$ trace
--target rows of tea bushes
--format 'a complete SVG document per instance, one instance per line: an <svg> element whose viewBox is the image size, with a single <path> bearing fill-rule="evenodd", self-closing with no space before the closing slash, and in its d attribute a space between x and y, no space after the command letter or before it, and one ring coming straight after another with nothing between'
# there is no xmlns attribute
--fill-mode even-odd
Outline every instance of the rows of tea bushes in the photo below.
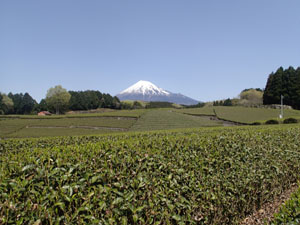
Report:
<svg viewBox="0 0 300 225"><path fill-rule="evenodd" d="M300 130L299 126L286 125L282 126L230 128L210 128L195 130L183 130L163 132L155 132L100 136L4 140L0 140L0 224L199 224L235 224L266 202L280 194L300 178Z"/></svg>

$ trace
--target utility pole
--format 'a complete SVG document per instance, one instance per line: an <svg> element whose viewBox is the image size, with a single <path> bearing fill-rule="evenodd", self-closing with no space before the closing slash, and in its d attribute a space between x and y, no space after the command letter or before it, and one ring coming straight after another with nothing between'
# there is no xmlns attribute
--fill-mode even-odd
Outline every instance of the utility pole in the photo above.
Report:
<svg viewBox="0 0 300 225"><path fill-rule="evenodd" d="M282 118L283 118L283 100L284 96L282 94L281 96L281 113L279 117Z"/></svg>

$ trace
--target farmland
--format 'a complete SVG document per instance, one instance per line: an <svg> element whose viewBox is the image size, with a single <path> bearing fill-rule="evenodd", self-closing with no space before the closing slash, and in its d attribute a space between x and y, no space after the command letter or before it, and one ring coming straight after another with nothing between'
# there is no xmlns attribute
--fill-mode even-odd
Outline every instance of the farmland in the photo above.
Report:
<svg viewBox="0 0 300 225"><path fill-rule="evenodd" d="M300 180L300 125L240 126L224 127L224 121L211 119L217 116L226 120L248 123L275 118L279 110L232 107L204 107L195 109L157 109L118 111L84 114L71 114L45 117L29 116L0 116L0 143L0 224L84 224L122 224L237 224L267 203L271 202ZM295 212L298 195L295 194L291 200L275 217L276 224L294 219L288 212ZM300 113L294 110L286 110L285 115L299 119Z"/></svg>
<svg viewBox="0 0 300 225"><path fill-rule="evenodd" d="M278 116L279 110L271 109L250 108L240 107L219 107L207 107L187 109L176 109L172 108L160 109L123 110L98 113L85 113L79 114L55 115L43 117L25 115L0 116L0 138L44 137L51 136L86 135L133 131L163 130L185 128L209 127L224 126L231 126L235 124L225 122L232 121L241 124L250 124L254 122L266 123L266 120L274 119L278 120ZM285 118L291 117L300 120L300 112L296 110L285 110Z"/></svg>
<svg viewBox="0 0 300 225"><path fill-rule="evenodd" d="M31 139L9 139L0 141L0 205L0 220L5 224L41 223L46 224L62 223L75 224L90 223L157 224L163 223L192 224L237 224L246 216L280 194L299 179L300 161L299 143L300 137L300 127L296 125L285 125L283 126L231 127L186 129L173 131L162 131L120 134L99 136L87 136Z"/></svg>
<svg viewBox="0 0 300 225"><path fill-rule="evenodd" d="M212 121L207 118L199 117L195 116L187 115L180 113L171 109L158 109L156 110L150 110L146 113L135 123L131 129L133 131L161 130L171 129L184 128L203 127L212 126L222 126L222 123L217 121Z"/></svg>
<svg viewBox="0 0 300 225"><path fill-rule="evenodd" d="M110 133L118 131L124 131L128 130L145 111L143 110L124 110L120 111L116 111L99 113L81 114L76 114L58 115L43 117L25 115L0 116L0 137L31 137L54 136L82 135L95 134Z"/></svg>
<svg viewBox="0 0 300 225"><path fill-rule="evenodd" d="M213 121L208 118L197 117L176 112L171 109L161 109L145 110L122 111L117 111L93 114L82 114L54 116L47 117L27 116L6 116L0 117L0 137L6 138L27 137L67 136L70 135L81 135L96 134L111 133L123 131L137 131L160 130L183 128L203 127L212 126L223 126L222 122Z"/></svg>

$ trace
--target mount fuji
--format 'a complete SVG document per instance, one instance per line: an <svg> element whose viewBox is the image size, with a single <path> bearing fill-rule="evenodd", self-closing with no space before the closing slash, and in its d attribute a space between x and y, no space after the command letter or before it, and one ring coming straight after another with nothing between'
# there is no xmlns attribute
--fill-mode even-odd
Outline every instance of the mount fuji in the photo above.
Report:
<svg viewBox="0 0 300 225"><path fill-rule="evenodd" d="M187 105L191 105L199 103L199 101L193 99L178 93L174 93L170 92L158 87L152 83L148 81L145 81L141 80L136 83L118 94L117 93L117 97L121 100L132 100L151 101L170 102L178 104Z"/></svg>

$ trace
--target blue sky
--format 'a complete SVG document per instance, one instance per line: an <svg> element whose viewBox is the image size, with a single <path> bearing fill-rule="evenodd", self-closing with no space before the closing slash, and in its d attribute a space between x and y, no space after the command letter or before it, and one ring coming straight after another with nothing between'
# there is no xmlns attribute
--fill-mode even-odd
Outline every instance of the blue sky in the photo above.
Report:
<svg viewBox="0 0 300 225"><path fill-rule="evenodd" d="M140 80L148 80L162 88L174 92L181 93L198 100L205 101L236 97L244 88L264 88L269 74L279 67L300 66L300 0L249 0L245 1L235 0L214 0L210 1L200 0L95 0L53 0L49 1L31 0L2 0L0 4L0 91L6 93L11 92L16 93L27 92L38 101L45 96L48 89L59 84L68 90L97 90L114 95Z"/></svg>

